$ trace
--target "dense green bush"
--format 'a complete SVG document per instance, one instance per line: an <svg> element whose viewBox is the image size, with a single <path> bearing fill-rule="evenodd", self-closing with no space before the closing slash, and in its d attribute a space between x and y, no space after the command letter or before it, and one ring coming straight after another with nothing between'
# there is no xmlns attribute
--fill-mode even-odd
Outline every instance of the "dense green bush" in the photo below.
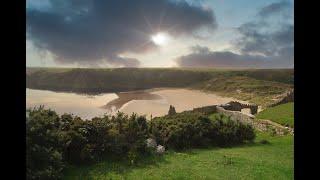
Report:
<svg viewBox="0 0 320 180"><path fill-rule="evenodd" d="M29 117L26 118L26 141L27 145L26 149L27 167L27 179L55 179L59 178L64 165L62 158L62 149L61 144L59 140L59 128L60 124L59 117L54 111L48 110L43 109L43 106L38 109L29 111Z"/></svg>
<svg viewBox="0 0 320 180"><path fill-rule="evenodd" d="M125 158L133 164L140 155L147 155L151 152L146 143L146 139L150 137L154 137L158 144L164 145L166 148L181 149L204 146L237 144L254 138L254 132L251 126L242 124L223 117L212 120L200 113L188 112L169 115L151 120L147 122L145 117L134 114L130 116L120 113L114 116L95 117L90 121L83 121L81 118L66 114L59 116L53 111L40 107L34 109L28 110L26 123L27 153L27 179L58 179L66 163L77 164L89 163L101 160L101 158Z"/></svg>
<svg viewBox="0 0 320 180"><path fill-rule="evenodd" d="M81 118L66 114L59 116L53 111L41 108L29 110L29 116L26 121L27 127L27 175L28 179L57 179L60 175L65 163L80 164L93 162L106 157L127 157L131 161L141 154L149 153L146 147L146 141L148 134L148 126L145 117L134 115L129 116L119 113L114 116L106 116L99 118L94 118L90 121L83 121Z"/></svg>
<svg viewBox="0 0 320 180"><path fill-rule="evenodd" d="M250 141L254 140L255 136L254 130L252 126L247 124L240 123L239 121L234 121L227 117L228 118L221 118L221 115L220 117L212 120L213 129L211 135L213 143L220 146L224 146L228 145L239 144L243 142L244 141Z"/></svg>
<svg viewBox="0 0 320 180"><path fill-rule="evenodd" d="M183 149L191 147L214 145L224 146L225 145L239 144L245 141L252 141L255 137L254 131L252 126L240 123L240 122L229 120L231 119L221 116L217 116L217 118L212 120L200 113L189 112L185 112L174 115L155 118L150 122L150 133L155 137L157 141L166 146L176 149Z"/></svg>
<svg viewBox="0 0 320 180"><path fill-rule="evenodd" d="M205 145L208 140L208 136L211 130L210 121L209 119L204 117L197 113L179 113L181 114L169 115L158 118L154 118L150 123L150 132L156 139L156 141L165 146L177 149L183 149L199 145Z"/></svg>

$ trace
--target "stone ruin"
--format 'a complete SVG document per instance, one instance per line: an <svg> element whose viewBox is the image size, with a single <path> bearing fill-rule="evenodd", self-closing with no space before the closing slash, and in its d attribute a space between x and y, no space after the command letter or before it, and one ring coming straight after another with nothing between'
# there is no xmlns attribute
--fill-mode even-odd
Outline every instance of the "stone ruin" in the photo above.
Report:
<svg viewBox="0 0 320 180"><path fill-rule="evenodd" d="M249 108L252 115L257 114L258 108L258 106L253 104L244 104L236 101L232 101L228 103L223 105L220 105L221 108L222 106L225 110L234 111L240 111L245 108Z"/></svg>
<svg viewBox="0 0 320 180"><path fill-rule="evenodd" d="M231 120L237 121L248 124L252 125L255 128L261 131L269 131L271 128L276 134L281 135L288 133L292 134L293 136L294 130L291 128L282 126L273 122L272 122L265 120L257 120L254 115L257 114L258 109L258 105L252 104L246 104L235 101L231 101L228 103L219 105L203 106L205 107L194 108L193 110L185 111L183 112L198 112L202 113L206 115L209 115L213 113L220 113L230 117ZM288 93L285 99L280 102L285 102L293 100L293 91ZM250 114L244 113L240 111L245 108L249 108L250 110Z"/></svg>
<svg viewBox="0 0 320 180"><path fill-rule="evenodd" d="M254 114L257 114L258 106L254 104L244 104L236 101L232 101L226 104L207 106L196 108L188 112L199 112L203 113L207 115L214 113L220 113L230 117L231 120L237 121L248 124L252 125L255 128L261 131L269 131L270 129L274 130L276 134L281 135L288 133L292 134L292 136L294 132L292 128L285 127L277 125L275 123L264 120L256 120ZM247 114L240 111L245 108L249 108L251 112ZM290 101L290 98L286 99ZM288 97L291 96L290 94Z"/></svg>

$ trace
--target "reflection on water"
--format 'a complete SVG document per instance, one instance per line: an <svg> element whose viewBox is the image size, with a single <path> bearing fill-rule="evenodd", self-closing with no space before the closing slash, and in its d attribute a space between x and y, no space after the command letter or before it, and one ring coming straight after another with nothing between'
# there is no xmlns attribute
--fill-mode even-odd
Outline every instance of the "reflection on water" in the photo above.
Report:
<svg viewBox="0 0 320 180"><path fill-rule="evenodd" d="M119 97L114 93L110 93L98 95L83 95L72 93L66 93L49 91L41 90L26 89L26 104L27 108L36 106L43 105L47 108L50 108L54 110L59 114L67 113L71 113L85 119L90 119L96 116L100 116L106 113L110 113L110 110L102 108L101 107L110 101L111 101Z"/></svg>

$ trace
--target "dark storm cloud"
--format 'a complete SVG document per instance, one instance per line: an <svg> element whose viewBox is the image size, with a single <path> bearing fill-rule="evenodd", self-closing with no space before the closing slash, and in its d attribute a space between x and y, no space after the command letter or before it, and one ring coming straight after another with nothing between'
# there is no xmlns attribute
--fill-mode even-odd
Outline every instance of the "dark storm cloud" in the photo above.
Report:
<svg viewBox="0 0 320 180"><path fill-rule="evenodd" d="M262 30L263 28L268 29L269 24L259 26L255 26L251 24L244 24L238 29L242 37L238 39L235 45L240 48L241 52L246 53L260 54L268 56L272 56L278 54L280 49L290 46L294 45L294 26L290 24L286 24L274 29L267 31L263 32Z"/></svg>
<svg viewBox="0 0 320 180"><path fill-rule="evenodd" d="M165 31L175 36L182 34L191 34L196 30L204 26L215 28L217 24L212 10L205 10L199 6L193 6L183 1L161 0L100 0L50 0L51 7L46 10L27 8L27 36L37 48L50 51L55 56L57 61L63 63L95 63L104 60L110 64L118 66L139 66L139 61L135 59L120 57L120 54L128 52L135 52L140 53L155 48L155 46L150 40L150 35L160 31Z"/></svg>
<svg viewBox="0 0 320 180"><path fill-rule="evenodd" d="M237 30L241 36L233 42L233 48L240 50L239 54L227 51L217 52L213 52L205 47L192 47L192 53L188 55L179 57L176 61L179 66L217 67L260 68L264 68L293 67L294 57L293 48L294 50L294 31L293 18L293 14L290 15L291 19L285 19L289 16L283 16L282 11L291 12L292 14L292 6L286 2L272 4L265 7L260 10L256 19L250 22L241 25ZM269 17L273 15L273 19ZM264 17L268 15L268 18Z"/></svg>
<svg viewBox="0 0 320 180"><path fill-rule="evenodd" d="M268 56L273 56L278 55L280 50L293 46L294 42L294 36L293 13L293 8L292 4L287 1L280 1L282 2L273 3L260 9L257 19L242 25L238 28L238 32L242 35L241 38L236 41L235 45L240 49L242 53L257 54Z"/></svg>
<svg viewBox="0 0 320 180"><path fill-rule="evenodd" d="M293 52L293 47L287 49L283 49L283 54L276 56L270 56L272 57L258 55L238 54L228 51L213 52L211 51L196 51L188 55L177 58L176 61L179 66L186 67L203 67L226 68L285 68L292 67L292 63L293 59L291 54L284 54L290 51ZM201 49L207 49L205 46Z"/></svg>

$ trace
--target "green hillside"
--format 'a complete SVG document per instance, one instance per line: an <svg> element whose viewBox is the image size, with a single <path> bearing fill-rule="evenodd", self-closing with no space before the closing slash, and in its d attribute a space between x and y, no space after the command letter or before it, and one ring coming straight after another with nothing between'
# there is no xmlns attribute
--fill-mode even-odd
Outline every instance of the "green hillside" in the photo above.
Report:
<svg viewBox="0 0 320 180"><path fill-rule="evenodd" d="M291 127L294 127L294 103L285 103L287 104L282 104L277 106L268 108L258 114L256 117L260 119L268 119L283 125L287 125Z"/></svg>
<svg viewBox="0 0 320 180"><path fill-rule="evenodd" d="M76 68L78 69L62 68L27 68L27 88L48 90L61 91L70 91L82 93L100 93L139 90L153 88L165 87L184 88L192 88L217 93L225 96L234 97L242 100L246 100L261 105L267 105L273 102L273 97L282 94L293 87L293 70L238 70L206 69L152 68L127 68L105 69L86 69Z"/></svg>

